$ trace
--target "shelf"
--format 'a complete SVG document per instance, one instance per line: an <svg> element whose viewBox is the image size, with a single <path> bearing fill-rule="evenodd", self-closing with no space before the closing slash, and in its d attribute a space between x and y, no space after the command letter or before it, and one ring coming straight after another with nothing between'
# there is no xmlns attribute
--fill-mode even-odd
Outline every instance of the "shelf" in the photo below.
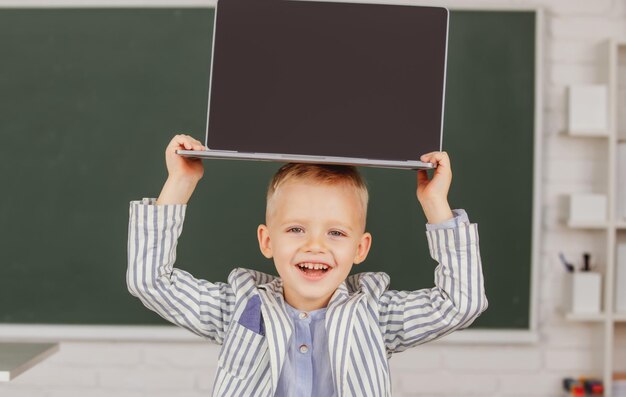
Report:
<svg viewBox="0 0 626 397"><path fill-rule="evenodd" d="M607 218L601 221L576 221L568 218L563 222L570 228L587 231L606 231L606 249L602 299L605 304L614 298L615 292L616 246L623 242L626 219L617 216L620 212L612 213L616 209L622 182L618 171L619 164L619 147L615 145L626 141L626 127L623 120L618 117L619 111L623 106L621 91L626 85L626 79L620 71L626 64L626 37L606 40L599 48L598 54L603 54L600 64L608 66L603 70L606 74L601 80L607 84L607 123L609 131L602 130L577 132L563 131L568 137L599 138L607 138L608 145L604 149L608 168L605 186L607 212L601 212L598 204L589 204L584 201L577 203L572 212L572 202L570 193L570 214L594 215L598 218ZM615 349L617 334L611 327L623 327L626 322L626 313L601 312L603 313L564 313L565 320L576 322L584 322L602 329L605 339L601 368L603 373L602 377L605 387L605 396L616 397L620 394L614 386ZM595 93L587 94L583 91L583 103L593 97ZM602 123L588 125L602 127ZM613 205L613 211L608 207Z"/></svg>
<svg viewBox="0 0 626 397"><path fill-rule="evenodd" d="M567 226L571 228L580 229L606 229L609 227L608 222L593 222L575 221L567 220ZM620 221L615 223L615 228L619 230L626 230L626 221Z"/></svg>
<svg viewBox="0 0 626 397"><path fill-rule="evenodd" d="M604 229L608 228L608 222L604 221L576 221L568 220L567 222L567 226L571 228L586 229ZM626 226L626 222L624 225Z"/></svg>
<svg viewBox="0 0 626 397"><path fill-rule="evenodd" d="M570 312L565 314L565 318L569 321L588 322L601 322L606 320L605 313L572 313ZM613 313L613 321L621 323L624 322L626 323L626 313Z"/></svg>
<svg viewBox="0 0 626 397"><path fill-rule="evenodd" d="M572 321L595 322L601 322L605 320L605 313L572 313L570 312L565 315L565 319Z"/></svg>
<svg viewBox="0 0 626 397"><path fill-rule="evenodd" d="M594 138L608 138L609 136L609 132L607 131L582 131L578 132L568 131L563 131L563 134L567 136L573 137Z"/></svg>

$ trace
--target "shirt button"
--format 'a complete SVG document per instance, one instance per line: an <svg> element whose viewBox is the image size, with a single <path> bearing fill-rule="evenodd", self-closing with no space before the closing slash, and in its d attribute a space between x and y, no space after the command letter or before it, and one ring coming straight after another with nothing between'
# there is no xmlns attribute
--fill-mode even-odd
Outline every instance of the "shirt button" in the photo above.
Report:
<svg viewBox="0 0 626 397"><path fill-rule="evenodd" d="M309 348L306 344L301 344L303 345L300 345L299 349L301 353L306 354L308 352Z"/></svg>
<svg viewBox="0 0 626 397"><path fill-rule="evenodd" d="M299 318L302 319L306 319L308 316L309 315L305 312L300 312L299 314Z"/></svg>

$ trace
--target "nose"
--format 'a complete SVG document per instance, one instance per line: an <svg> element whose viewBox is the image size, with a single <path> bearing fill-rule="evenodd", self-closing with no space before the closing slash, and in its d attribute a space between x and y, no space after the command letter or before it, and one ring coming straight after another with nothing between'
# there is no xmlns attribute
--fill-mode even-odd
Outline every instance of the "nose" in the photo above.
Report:
<svg viewBox="0 0 626 397"><path fill-rule="evenodd" d="M305 244L304 248L305 252L310 253L316 253L325 252L326 248L323 242L323 236L321 236L316 233L311 233L308 238Z"/></svg>

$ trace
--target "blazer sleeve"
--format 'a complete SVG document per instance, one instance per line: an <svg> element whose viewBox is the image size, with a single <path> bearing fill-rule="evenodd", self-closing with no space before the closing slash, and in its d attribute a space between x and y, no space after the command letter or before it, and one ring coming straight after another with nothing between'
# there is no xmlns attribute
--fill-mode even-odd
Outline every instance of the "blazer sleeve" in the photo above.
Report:
<svg viewBox="0 0 626 397"><path fill-rule="evenodd" d="M177 242L182 230L186 208L185 204L169 205L155 205L155 198L145 198L141 201L131 201L129 213L127 286L130 293L139 299L147 307L165 319L215 343L222 344L226 330L230 322L235 302L235 295L230 284L219 282L213 283L195 278L187 272L173 267L176 260L176 252Z"/></svg>
<svg viewBox="0 0 626 397"><path fill-rule="evenodd" d="M455 330L467 327L487 308L488 303L485 293L479 247L478 224L471 224L462 210L455 210L455 221L444 228L429 228L426 232L430 256L439 263L435 270L435 284L434 288L411 291L402 291L388 290L383 293L379 302L379 320L388 354L405 350L410 347L436 339L448 334Z"/></svg>

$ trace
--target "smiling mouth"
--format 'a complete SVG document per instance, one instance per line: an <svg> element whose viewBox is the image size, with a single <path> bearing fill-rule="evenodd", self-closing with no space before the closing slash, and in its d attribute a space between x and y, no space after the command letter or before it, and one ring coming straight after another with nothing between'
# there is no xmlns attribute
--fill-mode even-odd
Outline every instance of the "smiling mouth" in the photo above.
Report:
<svg viewBox="0 0 626 397"><path fill-rule="evenodd" d="M329 266L324 264L318 263L312 263L305 262L294 265L306 276L313 278L318 278L326 274L332 268Z"/></svg>

